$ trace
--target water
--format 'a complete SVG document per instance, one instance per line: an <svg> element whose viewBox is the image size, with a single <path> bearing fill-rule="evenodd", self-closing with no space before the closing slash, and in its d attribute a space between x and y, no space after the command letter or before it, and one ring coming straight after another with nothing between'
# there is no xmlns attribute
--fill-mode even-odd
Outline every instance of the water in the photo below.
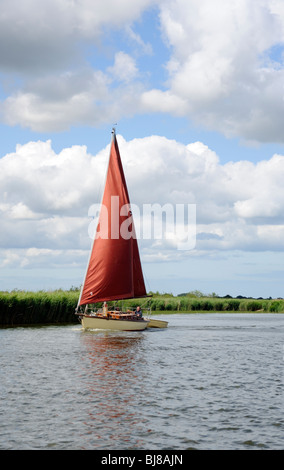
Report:
<svg viewBox="0 0 284 470"><path fill-rule="evenodd" d="M185 314L160 317L169 321L168 329L147 330L143 332L83 332L80 325L0 329L1 352L0 449L79 449L128 450L245 449L283 449L283 346L284 314Z"/></svg>

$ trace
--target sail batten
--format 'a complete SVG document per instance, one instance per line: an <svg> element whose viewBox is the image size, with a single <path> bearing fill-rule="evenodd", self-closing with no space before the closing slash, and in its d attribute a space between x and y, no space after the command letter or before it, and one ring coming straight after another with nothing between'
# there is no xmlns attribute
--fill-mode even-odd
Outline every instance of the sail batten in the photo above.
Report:
<svg viewBox="0 0 284 470"><path fill-rule="evenodd" d="M106 180L98 226L90 257L85 279L80 296L79 305L111 300L117 300L147 296L141 264L137 240L135 235L134 222L131 212L129 196L115 132L113 132ZM124 226L124 231L120 230Z"/></svg>

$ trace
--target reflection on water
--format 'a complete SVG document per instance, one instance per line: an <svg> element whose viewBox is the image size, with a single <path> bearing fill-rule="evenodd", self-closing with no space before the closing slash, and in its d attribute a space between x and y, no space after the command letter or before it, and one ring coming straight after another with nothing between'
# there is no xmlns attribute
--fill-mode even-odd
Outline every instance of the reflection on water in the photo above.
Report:
<svg viewBox="0 0 284 470"><path fill-rule="evenodd" d="M143 416L139 409L143 412L142 403L145 391L143 385L146 373L145 368L145 359L141 353L141 348L143 341L143 333L87 331L82 333L81 339L85 352L83 357L80 375L87 388L84 409L87 414L85 424L97 446L103 448L107 445L111 448L115 441L131 444L132 448L140 445L141 426L144 421Z"/></svg>

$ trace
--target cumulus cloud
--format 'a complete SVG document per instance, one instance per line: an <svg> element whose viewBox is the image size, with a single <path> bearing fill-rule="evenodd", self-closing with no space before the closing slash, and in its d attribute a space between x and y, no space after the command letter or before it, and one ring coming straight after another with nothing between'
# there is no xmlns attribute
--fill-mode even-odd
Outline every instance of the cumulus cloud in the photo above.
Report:
<svg viewBox="0 0 284 470"><path fill-rule="evenodd" d="M2 111L6 123L10 125L20 124L24 127L28 127L38 132L64 130L72 125L79 124L97 124L101 122L101 115L105 119L109 119L109 113L106 109L110 107L108 89L107 88L108 78L101 72L84 69L79 72L65 73L55 76L49 76L32 80L21 90L10 95L2 104ZM102 114L102 103L105 102L104 107L104 111Z"/></svg>
<svg viewBox="0 0 284 470"><path fill-rule="evenodd" d="M129 0L122 0L118 2L114 0L83 0L79 2L70 0L52 0L39 2L35 0L20 2L13 0L8 2L1 0L0 4L2 13L0 19L0 66L5 70L11 71L30 72L46 71L53 67L62 69L62 67L79 60L79 50L76 44L83 40L98 41L102 32L102 28L107 26L118 28L135 20L151 4L153 0L137 0L133 2Z"/></svg>
<svg viewBox="0 0 284 470"><path fill-rule="evenodd" d="M160 4L161 11L160 15L163 34L172 51L167 67L169 73L168 90L164 93L167 101L169 91L178 108L181 100L184 104L184 114L209 128L220 131L228 136L240 136L244 139L254 141L284 141L281 126L283 119L283 81L284 77L283 60L284 21L283 8L280 0L263 0L259 2L252 0L231 0L204 1L170 0ZM156 102L157 110L163 110L164 104L162 99Z"/></svg>
<svg viewBox="0 0 284 470"><path fill-rule="evenodd" d="M109 121L113 122L123 115L130 115L137 106L137 91L139 94L139 85L134 89L131 83L136 77L138 72L134 58L126 52L114 50L105 54L108 58L109 67L105 70L100 69L100 65L89 60L94 51L103 49L102 38L106 30L117 29L124 30L136 47L139 43L145 54L149 54L151 48L130 28L133 21L137 20L145 9L153 4L152 0L123 1L107 0L84 0L77 2L67 0L40 2L33 0L19 4L13 0L7 4L4 0L0 20L0 66L3 89L2 101L0 108L2 122L11 126L19 125L37 132L48 132L68 129L75 125L88 125L95 126ZM117 80L116 86L111 82Z"/></svg>
<svg viewBox="0 0 284 470"><path fill-rule="evenodd" d="M283 64L284 16L282 0L231 0L202 0L121 0L91 1L52 0L48 2L29 1L20 3L13 0L7 3L2 0L3 10L0 20L0 63L4 95L0 109L3 122L9 125L19 125L38 131L64 130L73 125L99 125L105 122L114 122L132 114L160 112L185 117L211 129L252 142L283 142L282 122L284 117L283 104L284 94L283 90L284 72ZM160 24L155 33L162 37L169 52L167 62L162 65L159 50L137 31L137 21L141 19L144 12L150 10L159 17ZM160 73L160 84L155 71L155 85L151 84L151 75L147 67L140 70L141 64L136 58L140 54L156 56L156 67ZM107 47L105 41L114 30L121 37L128 36L128 50L121 50L121 44ZM95 51L104 51L104 65L97 59ZM165 69L168 77L164 83Z"/></svg>
<svg viewBox="0 0 284 470"><path fill-rule="evenodd" d="M89 154L85 146L75 146L63 150L57 155L51 147L51 141L39 142L30 142L24 145L18 145L15 152L7 155L0 159L1 173L1 187L4 206L21 204L37 215L46 214L64 213L71 216L78 215L78 210L82 208L82 198L89 197L99 183L102 173L102 169L105 164L107 152L105 150L94 158ZM84 193L80 190L84 184Z"/></svg>
<svg viewBox="0 0 284 470"><path fill-rule="evenodd" d="M283 250L284 220L283 216L284 192L281 176L284 169L284 156L278 155L256 164L244 161L221 164L216 153L200 142L185 145L163 137L155 136L127 141L118 135L119 143L132 203L138 211L138 216L143 216L146 207L156 204L162 207L192 204L196 206L197 224L196 228L197 240L195 250L208 252L232 250L254 251L271 250ZM88 216L89 207L101 200L109 151L109 144L95 156L90 155L84 146L76 146L65 149L58 154L54 152L50 141L44 142L39 141L17 146L15 152L7 155L0 160L0 177L1 197L0 202L1 224L0 242L2 267L18 265L28 267L38 264L49 257L52 264L56 263L56 252L60 263L67 262L64 253L73 253L69 264L85 262L91 243L88 232L91 220ZM140 242L142 258L147 261L166 259L180 259L189 254L178 250L172 237L162 239L142 238L145 234L142 229ZM137 225L144 223L139 219Z"/></svg>

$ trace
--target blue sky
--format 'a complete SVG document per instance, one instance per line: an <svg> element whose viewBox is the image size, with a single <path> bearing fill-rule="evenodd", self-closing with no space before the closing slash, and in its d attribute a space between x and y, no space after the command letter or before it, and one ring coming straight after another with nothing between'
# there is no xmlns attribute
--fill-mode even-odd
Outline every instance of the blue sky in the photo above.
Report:
<svg viewBox="0 0 284 470"><path fill-rule="evenodd" d="M177 293L198 289L206 293L272 297L283 297L284 195L282 185L284 166L284 141L282 125L284 114L284 9L281 0L246 1L206 0L120 0L84 0L77 2L67 0L21 1L1 2L0 33L0 128L1 135L0 208L2 226L0 240L0 289L40 289L69 288L82 282L91 241L88 235L89 207L100 200L106 167L111 129L115 123L132 202L141 207L146 203L196 204L197 240L194 250L181 251L169 243L140 240L141 256L148 290Z"/></svg>

